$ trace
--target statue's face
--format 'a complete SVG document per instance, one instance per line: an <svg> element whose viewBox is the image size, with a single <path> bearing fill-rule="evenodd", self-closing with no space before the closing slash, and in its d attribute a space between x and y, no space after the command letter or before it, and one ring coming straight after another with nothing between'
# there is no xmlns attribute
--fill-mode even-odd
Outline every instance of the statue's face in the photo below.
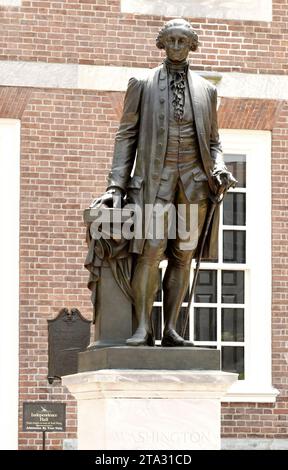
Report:
<svg viewBox="0 0 288 470"><path fill-rule="evenodd" d="M176 27L169 30L166 35L164 42L166 54L169 60L176 63L185 60L188 56L190 49L190 39L185 32L183 28Z"/></svg>

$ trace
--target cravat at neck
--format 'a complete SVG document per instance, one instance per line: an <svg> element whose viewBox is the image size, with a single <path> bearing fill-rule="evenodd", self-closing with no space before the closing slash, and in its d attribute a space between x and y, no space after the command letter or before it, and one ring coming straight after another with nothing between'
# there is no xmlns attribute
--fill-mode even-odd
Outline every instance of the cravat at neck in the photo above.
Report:
<svg viewBox="0 0 288 470"><path fill-rule="evenodd" d="M187 73L189 66L189 64L187 60L184 61L180 63L177 63L170 61L167 57L164 61L165 65L168 70L172 75L175 72L182 72Z"/></svg>
<svg viewBox="0 0 288 470"><path fill-rule="evenodd" d="M181 122L184 116L185 96L186 76L187 78L188 62L181 64L177 65L176 70L172 63L173 68L166 63L166 66L168 69L169 76L171 76L170 86L172 91L172 103L174 110L174 118L176 122Z"/></svg>

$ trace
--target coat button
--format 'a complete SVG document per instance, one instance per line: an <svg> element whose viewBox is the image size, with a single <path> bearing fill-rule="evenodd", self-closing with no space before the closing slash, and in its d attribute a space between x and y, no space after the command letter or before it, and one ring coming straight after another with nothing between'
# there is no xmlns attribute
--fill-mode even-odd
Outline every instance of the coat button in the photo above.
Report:
<svg viewBox="0 0 288 470"><path fill-rule="evenodd" d="M163 147L163 143L162 142L158 142L158 147L161 149Z"/></svg>
<svg viewBox="0 0 288 470"><path fill-rule="evenodd" d="M164 127L160 127L160 130L159 130L162 135L165 131L165 128Z"/></svg>
<svg viewBox="0 0 288 470"><path fill-rule="evenodd" d="M160 86L160 90L162 91L166 90L166 86Z"/></svg>
<svg viewBox="0 0 288 470"><path fill-rule="evenodd" d="M160 120L164 120L165 116L162 112L159 116Z"/></svg>
<svg viewBox="0 0 288 470"><path fill-rule="evenodd" d="M161 99L160 97L160 103L162 103L162 105L165 101L166 100L162 97Z"/></svg>

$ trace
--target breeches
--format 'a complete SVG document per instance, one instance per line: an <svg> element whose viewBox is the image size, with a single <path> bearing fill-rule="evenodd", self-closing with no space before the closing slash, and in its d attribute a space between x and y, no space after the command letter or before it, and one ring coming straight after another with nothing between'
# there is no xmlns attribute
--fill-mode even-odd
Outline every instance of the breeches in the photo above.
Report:
<svg viewBox="0 0 288 470"><path fill-rule="evenodd" d="M185 268L189 267L196 250L206 217L208 203L207 199L203 199L196 203L192 204L187 200L180 178L179 177L177 184L174 198L172 202L168 202L158 196L156 199L153 212L151 216L147 234L142 254L138 258L137 265L142 264L158 267L160 262L164 258L168 258L169 266L173 265L179 268Z"/></svg>

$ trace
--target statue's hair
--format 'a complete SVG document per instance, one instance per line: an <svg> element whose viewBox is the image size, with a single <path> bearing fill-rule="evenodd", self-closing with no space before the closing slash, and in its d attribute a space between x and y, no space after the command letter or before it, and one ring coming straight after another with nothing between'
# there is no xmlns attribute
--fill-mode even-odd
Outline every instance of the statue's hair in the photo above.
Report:
<svg viewBox="0 0 288 470"><path fill-rule="evenodd" d="M196 51L199 45L198 35L193 29L190 23L183 19L174 19L167 22L160 30L156 39L156 44L157 48L161 49L165 49L165 36L169 33L169 29L176 27L182 27L184 31L190 39L190 51Z"/></svg>

